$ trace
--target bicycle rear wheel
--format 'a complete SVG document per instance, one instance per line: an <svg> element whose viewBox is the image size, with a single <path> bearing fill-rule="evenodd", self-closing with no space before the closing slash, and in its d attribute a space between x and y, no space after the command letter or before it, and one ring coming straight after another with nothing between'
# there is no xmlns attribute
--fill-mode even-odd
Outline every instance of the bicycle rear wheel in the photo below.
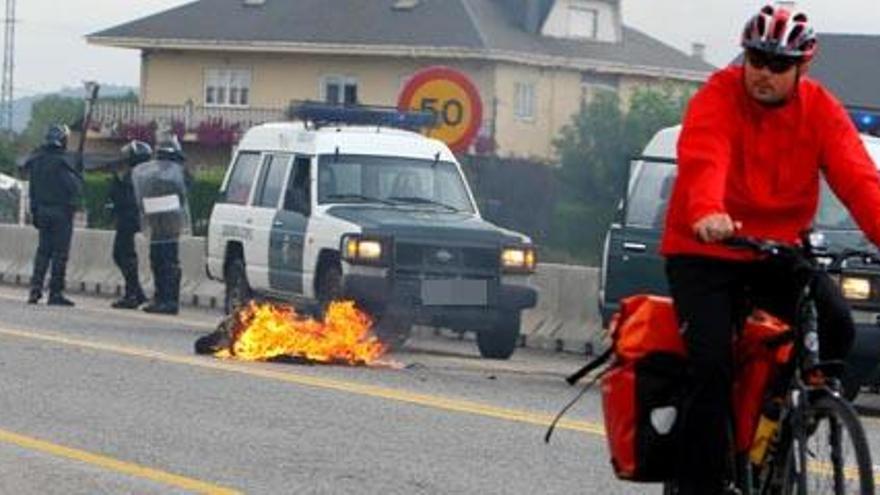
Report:
<svg viewBox="0 0 880 495"><path fill-rule="evenodd" d="M809 435L805 444L796 449L793 442L787 460L785 487L782 494L837 495L873 495L875 487L870 453L863 427L851 406L841 398L829 395L821 398L808 406L804 414L804 424ZM804 476L799 475L800 458L805 465Z"/></svg>

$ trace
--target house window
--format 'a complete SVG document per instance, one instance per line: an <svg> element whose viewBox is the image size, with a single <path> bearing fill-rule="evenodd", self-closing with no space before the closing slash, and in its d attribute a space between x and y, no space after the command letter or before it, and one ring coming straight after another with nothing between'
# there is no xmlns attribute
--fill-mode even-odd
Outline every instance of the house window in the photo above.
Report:
<svg viewBox="0 0 880 495"><path fill-rule="evenodd" d="M598 32L598 11L592 8L588 8L585 4L578 2L573 2L569 4L568 15L568 31L567 35L570 37L582 37L596 39Z"/></svg>
<svg viewBox="0 0 880 495"><path fill-rule="evenodd" d="M328 103L349 105L358 103L358 84L356 78L336 75L328 75L322 77L321 88L321 99Z"/></svg>
<svg viewBox="0 0 880 495"><path fill-rule="evenodd" d="M533 120L535 116L535 106L536 92L534 83L515 83L514 100L514 114L517 119L524 120Z"/></svg>
<svg viewBox="0 0 880 495"><path fill-rule="evenodd" d="M205 106L224 106L245 107L250 106L251 71L240 69L210 69L205 72Z"/></svg>

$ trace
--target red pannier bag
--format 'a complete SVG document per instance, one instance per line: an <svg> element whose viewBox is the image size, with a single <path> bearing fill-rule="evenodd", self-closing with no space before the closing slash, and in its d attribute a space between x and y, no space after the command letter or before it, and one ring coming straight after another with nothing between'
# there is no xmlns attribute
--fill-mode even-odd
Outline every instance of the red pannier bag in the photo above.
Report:
<svg viewBox="0 0 880 495"><path fill-rule="evenodd" d="M769 385L783 365L789 361L793 347L789 337L791 336L789 325L762 310L756 310L747 319L744 327L735 344L735 371L732 403L735 413L736 448L738 453L746 452L751 448L763 403L767 400L766 391Z"/></svg>
<svg viewBox="0 0 880 495"><path fill-rule="evenodd" d="M612 320L611 328L612 348L614 359L601 380L601 387L606 433L613 468L619 478L632 481L662 481L670 478L675 469L684 385L686 360L685 344L680 334L672 299L645 294L622 299L620 312Z"/></svg>
<svg viewBox="0 0 880 495"><path fill-rule="evenodd" d="M622 300L620 312L612 319L611 330L613 362L600 380L606 433L613 468L619 478L632 481L653 482L668 480L674 475L680 447L680 437L686 380L686 351L672 300L666 297L639 295ZM734 346L736 368L732 399L736 424L736 447L739 452L747 451L751 445L767 386L781 364L787 362L791 351L791 344L768 346L788 332L788 327L780 320L762 311L755 311L748 319Z"/></svg>

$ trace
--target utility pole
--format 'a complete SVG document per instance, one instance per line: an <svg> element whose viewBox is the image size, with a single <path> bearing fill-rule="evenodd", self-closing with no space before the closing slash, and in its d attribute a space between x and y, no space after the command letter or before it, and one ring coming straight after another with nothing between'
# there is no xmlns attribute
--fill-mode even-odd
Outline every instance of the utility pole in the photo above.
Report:
<svg viewBox="0 0 880 495"><path fill-rule="evenodd" d="M2 82L2 94L0 94L0 130L5 131L11 136L13 128L14 59L15 27L16 20L15 15L15 0L6 0L6 13L4 21L4 48Z"/></svg>

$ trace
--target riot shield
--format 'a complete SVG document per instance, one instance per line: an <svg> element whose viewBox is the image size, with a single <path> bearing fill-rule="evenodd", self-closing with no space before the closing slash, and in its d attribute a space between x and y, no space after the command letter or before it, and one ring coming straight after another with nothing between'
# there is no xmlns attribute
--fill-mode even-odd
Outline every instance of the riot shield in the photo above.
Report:
<svg viewBox="0 0 880 495"><path fill-rule="evenodd" d="M136 197L142 220L142 230L151 242L159 242L172 241L190 233L190 220L185 173L182 165L173 161L153 160L139 165L132 170L132 180Z"/></svg>

